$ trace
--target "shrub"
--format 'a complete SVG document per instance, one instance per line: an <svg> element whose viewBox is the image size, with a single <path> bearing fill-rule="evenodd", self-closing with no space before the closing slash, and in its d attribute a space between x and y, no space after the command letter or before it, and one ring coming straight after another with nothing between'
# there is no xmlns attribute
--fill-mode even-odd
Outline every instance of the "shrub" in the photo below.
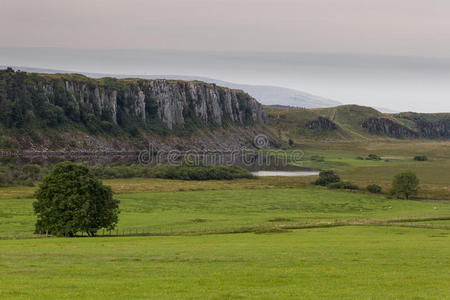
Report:
<svg viewBox="0 0 450 300"><path fill-rule="evenodd" d="M365 159L368 160L374 160L378 161L381 160L381 157L377 156L379 155L373 154L369 154L367 158Z"/></svg>
<svg viewBox="0 0 450 300"><path fill-rule="evenodd" d="M415 156L414 159L416 161L426 161L428 160L427 156L423 155L419 155L421 156Z"/></svg>
<svg viewBox="0 0 450 300"><path fill-rule="evenodd" d="M119 208L118 210L119 201L114 199L113 200L111 188L103 185L89 170L86 166L66 162L55 165L48 176L44 180L40 186L36 194L36 201L33 203L34 211L37 216L37 221L35 227L37 233L42 233L46 232L58 236L72 236L80 231L92 236L101 228L114 229L118 221Z"/></svg>
<svg viewBox="0 0 450 300"><path fill-rule="evenodd" d="M378 185L374 184L373 184L366 186L367 191L369 191L371 193L381 193L382 189L382 187Z"/></svg>
<svg viewBox="0 0 450 300"><path fill-rule="evenodd" d="M397 174L394 178L392 183L392 187L390 191L391 195L397 198L403 198L407 199L418 194L419 186L419 180L415 174L411 171L404 171L404 172Z"/></svg>
<svg viewBox="0 0 450 300"><path fill-rule="evenodd" d="M328 186L328 188L333 189L345 189L354 190L358 190L359 188L358 186L350 182L340 181L339 182L331 183Z"/></svg>
<svg viewBox="0 0 450 300"><path fill-rule="evenodd" d="M316 185L327 186L328 184L335 183L340 181L340 177L332 170L324 170L320 172L319 177L314 183Z"/></svg>

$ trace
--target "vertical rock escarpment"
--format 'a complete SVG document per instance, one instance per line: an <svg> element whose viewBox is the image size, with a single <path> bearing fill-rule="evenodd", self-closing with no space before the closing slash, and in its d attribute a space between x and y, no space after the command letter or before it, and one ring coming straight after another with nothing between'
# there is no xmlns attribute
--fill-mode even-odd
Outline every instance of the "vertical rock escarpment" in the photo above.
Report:
<svg viewBox="0 0 450 300"><path fill-rule="evenodd" d="M184 127L187 121L205 125L212 124L221 126L228 122L243 125L250 125L257 122L265 123L267 119L260 103L249 95L239 90L234 90L200 82L190 82L159 80L139 80L132 83L127 83L119 89L102 86L91 87L87 84L65 81L65 92L69 94L75 103L83 104L89 106L93 113L106 113L110 115L113 122L118 124L124 115L138 121L145 122L149 118L157 118L169 128ZM55 98L53 87L49 85L43 88L47 91L47 96L50 102Z"/></svg>
<svg viewBox="0 0 450 300"><path fill-rule="evenodd" d="M34 74L5 70L0 73L0 104L11 112L5 112L7 127L23 127L37 118L49 126L55 126L68 121L80 122L88 127L116 125L123 127L129 127L138 124L162 124L170 129L183 128L189 125L250 125L257 123L266 123L267 119L261 104L244 92L197 81L126 79L103 78L99 79L92 79L81 75L55 74ZM29 121L23 116L30 116Z"/></svg>
<svg viewBox="0 0 450 300"><path fill-rule="evenodd" d="M177 126L184 126L187 120L194 121L204 124L212 123L220 126L227 122L236 123L242 125L249 125L258 122L266 123L266 117L262 109L262 105L253 98L241 91L216 86L200 82L190 82L159 80L146 80L139 82L138 88L145 93L150 101L156 101L158 118L170 128Z"/></svg>
<svg viewBox="0 0 450 300"><path fill-rule="evenodd" d="M390 119L384 118L369 118L363 122L361 126L366 129L367 129L369 133L381 135L385 135L390 137L399 138L418 138L418 133L411 129L401 124Z"/></svg>
<svg viewBox="0 0 450 300"><path fill-rule="evenodd" d="M394 115L401 120L405 120L411 123L418 132L422 138L438 139L446 139L450 138L450 114L446 113L431 114L419 113L414 113L411 112L407 113L401 113Z"/></svg>

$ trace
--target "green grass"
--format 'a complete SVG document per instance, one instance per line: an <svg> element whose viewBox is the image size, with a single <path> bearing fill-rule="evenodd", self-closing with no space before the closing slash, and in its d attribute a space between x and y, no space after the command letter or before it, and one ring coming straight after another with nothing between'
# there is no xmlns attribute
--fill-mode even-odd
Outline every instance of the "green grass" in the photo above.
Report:
<svg viewBox="0 0 450 300"><path fill-rule="evenodd" d="M368 143L327 143L296 145L306 152L302 167L335 169L343 179L352 181L363 187L370 183L381 184L386 191L394 175L404 169L413 169L422 181L420 200L413 201L386 199L383 195L329 190L311 185L312 177L280 177L200 182L154 179L126 179L104 180L112 187L121 203L119 233L150 233L155 236L102 237L90 238L47 238L31 239L35 220L32 211L32 196L36 188L0 188L0 299L68 298L149 299L446 299L450 299L450 256L450 204L449 197L450 147L448 142L394 142L381 141ZM373 161L357 160L357 156L365 157L372 152L390 160ZM413 155L428 155L428 162L414 162ZM308 160L313 155L324 156L324 162Z"/></svg>
<svg viewBox="0 0 450 300"><path fill-rule="evenodd" d="M383 136L372 135L360 125L366 120L370 118L387 118L402 124L390 115L383 114L369 107L353 105L343 105L336 107L328 108L306 109L293 109L266 107L264 109L268 116L270 128L275 132L281 131L282 134L291 138L297 143L304 140L339 141L358 141L381 140L387 138ZM320 116L328 119L337 125L337 129L333 130L314 130L309 128L308 125L311 121L318 119Z"/></svg>
<svg viewBox="0 0 450 300"><path fill-rule="evenodd" d="M379 184L386 192L390 187L393 177L401 171L410 170L416 173L422 183L419 199L445 199L450 200L450 192L449 187L450 179L450 143L442 141L389 141L351 142L335 142L331 143L323 142L306 142L296 145L297 150L304 151L303 159L292 164L296 166L314 170L331 169L336 170L343 180L351 181L363 188L370 184ZM370 154L377 154L383 159L379 161L357 159L357 157L366 157ZM430 160L423 162L412 160L415 155L426 155ZM310 160L313 155L324 157L323 161ZM291 153L294 149L288 149L287 154ZM275 151L272 155L281 155ZM263 150L267 153L271 151Z"/></svg>
<svg viewBox="0 0 450 300"><path fill-rule="evenodd" d="M97 299L254 299L448 299L450 294L450 275L448 271L450 246L448 231L433 229L359 226L319 229L300 230L277 234L248 234L162 237L46 239L32 240L9 240L0 242L0 299L32 299L37 298L60 299L66 298Z"/></svg>
<svg viewBox="0 0 450 300"><path fill-rule="evenodd" d="M443 202L431 202L411 201L387 199L382 196L321 189L256 189L254 190L228 190L204 191L164 192L121 194L114 196L121 201L121 213L118 227L121 234L124 230L129 233L142 232L157 233L161 232L204 231L230 231L243 227L251 227L320 222L325 221L363 219L387 219L399 217L427 217L450 216L450 204ZM32 210L33 199L0 199L0 236L29 235L33 232L35 220Z"/></svg>
<svg viewBox="0 0 450 300"><path fill-rule="evenodd" d="M201 182L144 179L106 180L118 193L114 196L122 201L118 234L150 233L155 236L104 237L88 238L31 238L35 220L32 211L32 198L7 198L12 195L28 197L32 190L27 190L20 194L20 188L0 189L0 299L72 298L87 299L240 299L445 299L449 293L450 273L446 271L450 263L450 246L448 220L450 216L450 201L412 201L388 199L379 195L329 190L312 186L307 182L312 178L264 178L256 180Z"/></svg>

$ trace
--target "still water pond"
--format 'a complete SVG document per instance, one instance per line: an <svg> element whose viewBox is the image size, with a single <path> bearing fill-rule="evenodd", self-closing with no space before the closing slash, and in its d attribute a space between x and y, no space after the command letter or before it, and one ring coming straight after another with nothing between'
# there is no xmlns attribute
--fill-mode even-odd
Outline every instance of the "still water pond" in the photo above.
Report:
<svg viewBox="0 0 450 300"><path fill-rule="evenodd" d="M319 174L319 172L313 171L255 171L257 172L252 172L253 175L260 176L314 176Z"/></svg>

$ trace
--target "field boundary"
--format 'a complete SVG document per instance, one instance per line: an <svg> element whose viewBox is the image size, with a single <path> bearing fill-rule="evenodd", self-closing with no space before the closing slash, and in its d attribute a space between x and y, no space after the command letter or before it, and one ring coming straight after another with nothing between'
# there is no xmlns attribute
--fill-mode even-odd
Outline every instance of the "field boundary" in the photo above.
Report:
<svg viewBox="0 0 450 300"><path fill-rule="evenodd" d="M437 217L400 218L380 220L372 219L359 219L343 220L337 219L333 221L321 222L307 222L289 224L245 226L230 228L193 230L174 230L170 229L155 231L148 231L136 229L117 229L110 231L100 230L95 237L126 237L174 236L212 235L215 234L232 234L253 233L257 234L272 233L279 233L288 232L292 230L324 228L350 226L387 226L400 227L423 228L450 230L450 225L430 224L417 224L417 222L436 221L445 221L450 220L450 216L441 216ZM4 235L0 236L0 240L31 239L59 238L54 236L42 234L18 234ZM80 233L72 238L81 238L88 237L85 233Z"/></svg>

